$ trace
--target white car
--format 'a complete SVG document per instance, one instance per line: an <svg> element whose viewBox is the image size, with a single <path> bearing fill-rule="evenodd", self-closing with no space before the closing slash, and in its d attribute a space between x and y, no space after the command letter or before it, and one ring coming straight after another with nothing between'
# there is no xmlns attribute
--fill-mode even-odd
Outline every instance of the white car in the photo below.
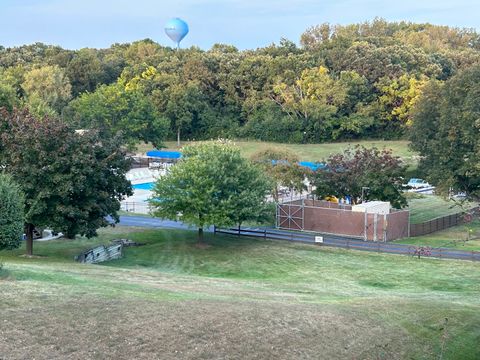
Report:
<svg viewBox="0 0 480 360"><path fill-rule="evenodd" d="M422 179L415 178L411 178L407 184L407 186L412 188L417 189L429 187L433 186L431 185L426 181Z"/></svg>

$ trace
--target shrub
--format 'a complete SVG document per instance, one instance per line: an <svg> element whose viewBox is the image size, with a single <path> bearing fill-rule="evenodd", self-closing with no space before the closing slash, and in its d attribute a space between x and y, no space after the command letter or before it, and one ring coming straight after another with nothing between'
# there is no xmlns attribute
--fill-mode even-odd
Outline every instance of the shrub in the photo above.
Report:
<svg viewBox="0 0 480 360"><path fill-rule="evenodd" d="M24 222L24 197L19 187L12 179L9 175L4 174L0 174L0 251L5 249L9 250L20 246L20 243L22 238Z"/></svg>

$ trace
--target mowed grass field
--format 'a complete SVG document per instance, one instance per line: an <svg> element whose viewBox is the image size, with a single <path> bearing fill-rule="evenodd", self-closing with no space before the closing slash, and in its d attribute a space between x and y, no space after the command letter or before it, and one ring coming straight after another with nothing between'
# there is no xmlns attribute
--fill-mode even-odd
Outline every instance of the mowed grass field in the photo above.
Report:
<svg viewBox="0 0 480 360"><path fill-rule="evenodd" d="M289 149L299 157L303 161L321 161L326 159L330 154L341 152L350 146L361 145L368 147L376 147L380 149L392 149L393 153L403 159L407 164L412 165L417 164L417 154L409 149L409 141L384 141L380 140L372 141L341 142L337 143L311 144L289 144L255 141L235 140L234 143L241 149L242 153L245 157L249 157L256 152L271 147L275 147L283 149ZM136 151L143 154L147 151L152 149L152 146L148 144L139 144ZM170 141L165 143L167 150L179 150L176 142ZM186 141L181 143L181 146L191 143Z"/></svg>
<svg viewBox="0 0 480 360"><path fill-rule="evenodd" d="M118 227L101 231L99 238L35 243L34 250L38 257L30 259L20 257L24 249L0 252L4 267L0 282L0 359L99 358L134 359L221 359L230 358L267 359L439 359L480 359L480 264L467 261L456 261L377 254L298 244L207 234L208 248L200 249L195 246L195 231L149 230ZM124 258L99 265L85 265L72 262L74 255L87 248L120 237L145 242L145 246L126 249Z"/></svg>
<svg viewBox="0 0 480 360"><path fill-rule="evenodd" d="M478 219L468 224L464 224L431 234L423 236L409 238L398 240L399 243L420 246L441 247L467 251L480 251L480 221Z"/></svg>
<svg viewBox="0 0 480 360"><path fill-rule="evenodd" d="M436 218L463 212L461 206L454 202L446 199L440 196L430 195L422 195L407 193L408 207L410 211L410 223L415 224L431 220ZM471 203L468 207L474 207L475 203Z"/></svg>

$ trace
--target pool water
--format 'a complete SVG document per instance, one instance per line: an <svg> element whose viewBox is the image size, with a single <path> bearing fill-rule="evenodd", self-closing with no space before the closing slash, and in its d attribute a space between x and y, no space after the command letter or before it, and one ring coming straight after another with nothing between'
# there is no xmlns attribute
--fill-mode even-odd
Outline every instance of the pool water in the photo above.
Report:
<svg viewBox="0 0 480 360"><path fill-rule="evenodd" d="M147 183L136 184L132 185L133 190L134 189L147 190L153 190L155 183L153 182L149 182Z"/></svg>

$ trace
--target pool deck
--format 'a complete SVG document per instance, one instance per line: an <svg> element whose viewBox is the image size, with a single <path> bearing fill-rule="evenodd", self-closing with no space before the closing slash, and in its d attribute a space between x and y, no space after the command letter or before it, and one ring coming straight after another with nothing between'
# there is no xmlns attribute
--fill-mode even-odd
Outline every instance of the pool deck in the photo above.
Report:
<svg viewBox="0 0 480 360"><path fill-rule="evenodd" d="M165 170L154 170L147 168L137 168L129 171L126 175L127 179L131 181L132 185L136 185L141 184L154 182L161 176L165 174ZM122 201L122 209L127 208L127 209L132 207L127 204L145 204L145 206L136 206L136 212L141 213L148 213L147 201L151 196L152 192L150 190L142 189L133 189L133 195L127 198Z"/></svg>

